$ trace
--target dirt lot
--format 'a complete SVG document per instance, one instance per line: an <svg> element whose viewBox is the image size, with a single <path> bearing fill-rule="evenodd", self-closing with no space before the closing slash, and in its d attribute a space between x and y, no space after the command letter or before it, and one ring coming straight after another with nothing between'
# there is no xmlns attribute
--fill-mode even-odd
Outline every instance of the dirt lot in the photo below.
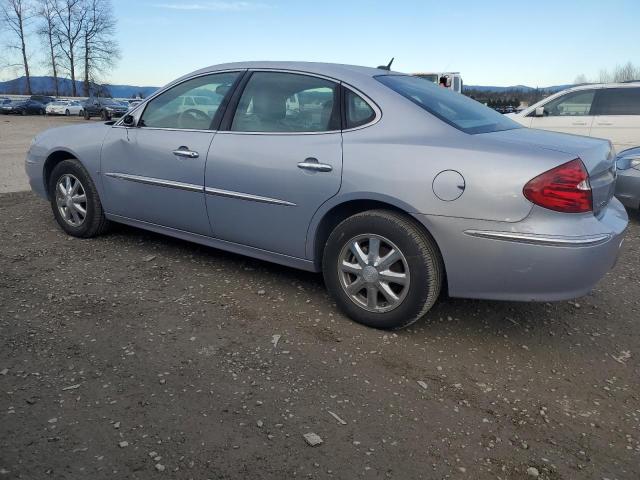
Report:
<svg viewBox="0 0 640 480"><path fill-rule="evenodd" d="M95 240L77 240L64 235L55 224L47 203L28 193L0 194L0 479L157 478L203 479L378 478L529 479L537 472L541 479L638 479L640 475L640 220L634 213L619 263L591 295L573 302L526 304L442 299L424 320L405 331L390 333L360 327L342 316L328 298L320 277L125 227ZM15 159L21 168L27 144L34 132L62 119L0 117L0 165L4 173ZM2 188L18 189L26 180L2 175ZM304 433L316 432L324 442L315 448L305 444ZM17 143L4 142L9 127Z"/></svg>
<svg viewBox="0 0 640 480"><path fill-rule="evenodd" d="M55 225L47 204L28 193L0 195L0 478L213 478L428 478L521 479L532 466L546 479L637 479L640 474L640 408L639 373L640 332L639 221L633 219L619 263L592 295L571 303L525 304L442 299L425 320L397 335L360 327L339 314L326 294L320 277L124 227L94 241L66 237ZM312 431L324 440L320 446L309 447L302 436Z"/></svg>
<svg viewBox="0 0 640 480"><path fill-rule="evenodd" d="M85 120L79 117L49 116L32 116L0 115L0 166L2 174L0 176L0 192L15 192L29 189L28 181L24 172L24 158L30 142L38 133L46 129L73 123L84 122Z"/></svg>

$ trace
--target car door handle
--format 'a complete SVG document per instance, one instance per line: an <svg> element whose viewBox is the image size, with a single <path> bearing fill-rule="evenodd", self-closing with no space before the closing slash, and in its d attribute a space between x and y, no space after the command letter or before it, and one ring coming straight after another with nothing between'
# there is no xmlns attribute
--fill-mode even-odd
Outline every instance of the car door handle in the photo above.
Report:
<svg viewBox="0 0 640 480"><path fill-rule="evenodd" d="M585 126L588 124L585 122L572 122L572 125L577 126Z"/></svg>
<svg viewBox="0 0 640 480"><path fill-rule="evenodd" d="M602 126L610 126L614 124L611 122L597 122L597 125Z"/></svg>
<svg viewBox="0 0 640 480"><path fill-rule="evenodd" d="M321 172L328 172L332 171L332 166L327 164L319 163L317 159L311 157L306 159L304 161L297 164L298 168L306 170Z"/></svg>
<svg viewBox="0 0 640 480"><path fill-rule="evenodd" d="M182 146L172 152L175 156L187 158L196 158L200 157L198 152L189 150L188 147Z"/></svg>

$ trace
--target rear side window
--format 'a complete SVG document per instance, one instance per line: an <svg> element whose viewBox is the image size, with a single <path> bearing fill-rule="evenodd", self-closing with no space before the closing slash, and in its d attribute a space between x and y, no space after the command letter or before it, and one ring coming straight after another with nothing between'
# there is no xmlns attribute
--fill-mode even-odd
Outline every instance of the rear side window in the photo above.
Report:
<svg viewBox="0 0 640 480"><path fill-rule="evenodd" d="M380 82L446 123L468 134L476 134L521 128L522 126L499 113L465 96L416 77L401 75L383 75L374 77Z"/></svg>
<svg viewBox="0 0 640 480"><path fill-rule="evenodd" d="M640 88L609 88L601 90L598 95L596 110L596 115L640 115Z"/></svg>
<svg viewBox="0 0 640 480"><path fill-rule="evenodd" d="M272 72L254 72L248 82L239 101L233 120L231 130L242 132L282 132L299 133L332 131L340 128L338 93L338 84L322 78L292 73Z"/></svg>
<svg viewBox="0 0 640 480"><path fill-rule="evenodd" d="M375 117L375 113L372 107L363 99L359 95L347 89L345 94L346 112L346 124L345 128L355 128L366 124L372 121Z"/></svg>
<svg viewBox="0 0 640 480"><path fill-rule="evenodd" d="M551 101L544 105L544 116L589 116L591 111L592 105L595 95L595 90L586 90L569 93L561 96ZM534 111L529 115L534 117Z"/></svg>

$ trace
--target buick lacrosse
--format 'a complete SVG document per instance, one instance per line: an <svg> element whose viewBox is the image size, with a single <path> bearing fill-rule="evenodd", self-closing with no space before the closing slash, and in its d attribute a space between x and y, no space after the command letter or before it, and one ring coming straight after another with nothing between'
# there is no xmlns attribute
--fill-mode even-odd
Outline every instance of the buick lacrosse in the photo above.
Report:
<svg viewBox="0 0 640 480"><path fill-rule="evenodd" d="M191 73L164 87L116 122L76 125L46 131L34 138L25 162L32 189L50 202L57 223L70 235L87 238L103 233L111 222L118 222L305 270L323 272L326 285L340 308L355 321L378 328L399 328L413 323L429 310L445 287L451 297L535 301L568 299L586 294L615 263L627 223L626 211L614 197L616 170L609 141L528 129L470 99L422 79L387 70L342 65L292 62L249 62L214 66Z"/></svg>

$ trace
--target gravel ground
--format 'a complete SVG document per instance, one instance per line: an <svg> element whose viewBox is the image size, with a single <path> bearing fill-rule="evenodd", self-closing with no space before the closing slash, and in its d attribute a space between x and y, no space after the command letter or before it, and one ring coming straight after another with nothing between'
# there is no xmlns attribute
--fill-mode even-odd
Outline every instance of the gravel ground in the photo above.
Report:
<svg viewBox="0 0 640 480"><path fill-rule="evenodd" d="M50 128L76 123L85 122L84 118L78 117L52 116L38 116L0 115L0 166L1 170L0 181L0 193L23 191L29 189L28 179L24 171L24 159L31 140L39 133Z"/></svg>
<svg viewBox="0 0 640 480"><path fill-rule="evenodd" d="M0 194L0 479L154 478L215 479L353 478L568 479L637 479L640 475L640 335L639 219L634 213L619 263L590 296L571 302L533 304L441 299L427 317L409 329L392 334L362 327L342 317L326 294L320 276L265 263L130 228L117 226L110 234L94 240L79 240L64 235L54 222L47 203L28 193ZM317 433L323 443L311 447L304 438L304 434Z"/></svg>

